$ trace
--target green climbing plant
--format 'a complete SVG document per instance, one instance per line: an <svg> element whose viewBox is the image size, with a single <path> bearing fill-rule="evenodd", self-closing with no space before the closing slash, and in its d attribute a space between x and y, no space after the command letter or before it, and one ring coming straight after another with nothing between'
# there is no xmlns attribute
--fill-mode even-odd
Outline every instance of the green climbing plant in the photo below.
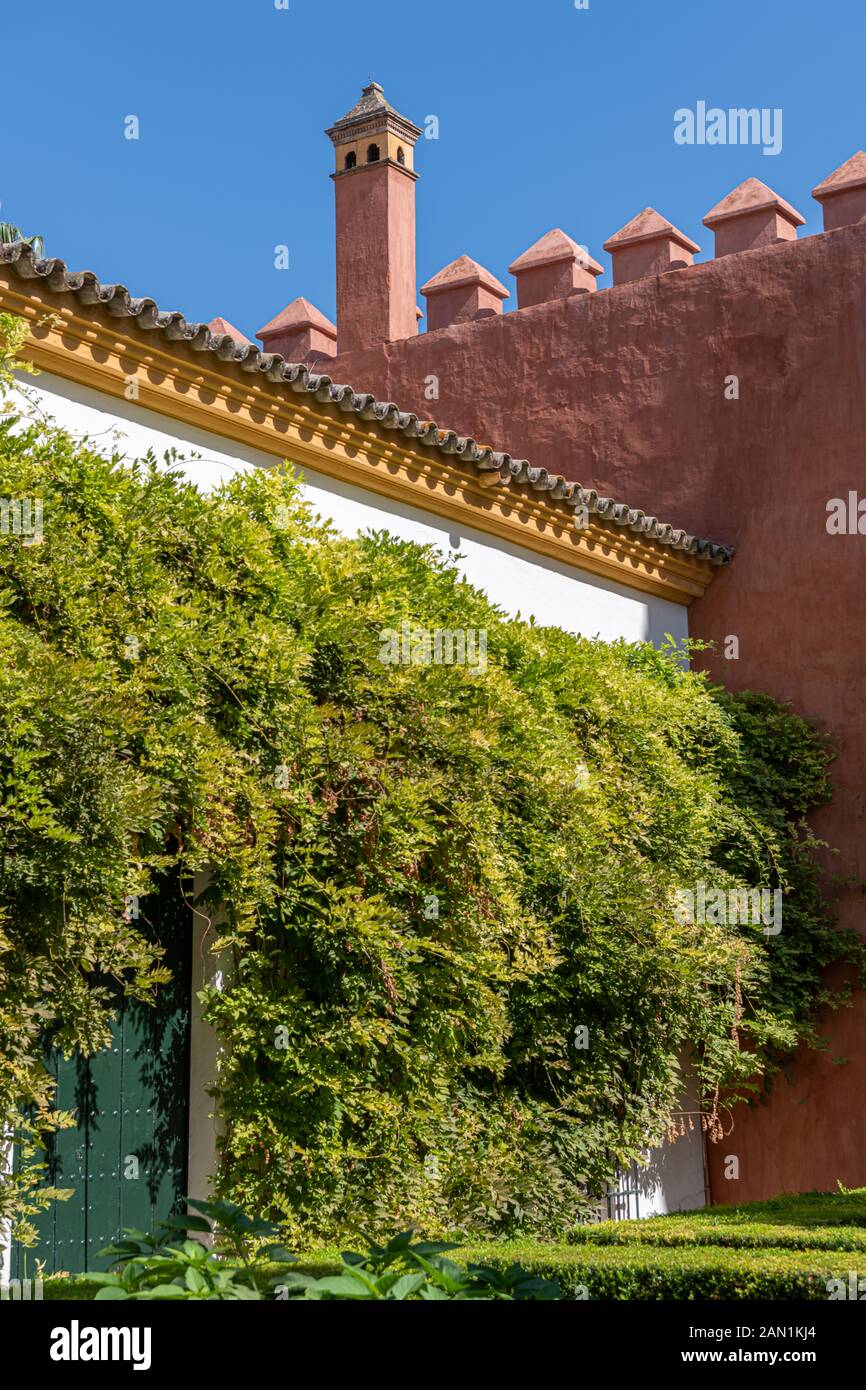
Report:
<svg viewBox="0 0 866 1390"><path fill-rule="evenodd" d="M45 250L43 237L39 235L26 236L21 229L9 222L0 222L0 244L10 244L20 241L28 243L31 247L35 256L39 258L44 257Z"/></svg>
<svg viewBox="0 0 866 1390"><path fill-rule="evenodd" d="M700 1123L717 1132L722 1097L754 1096L800 1043L819 1045L816 1010L831 997L821 971L832 959L864 964L863 945L835 928L819 893L807 812L829 799L828 750L809 725L761 694L728 695L684 667L682 648L594 642L503 615L440 554L380 533L344 540L313 516L290 469L251 472L204 496L171 460L120 461L36 419L17 416L12 396L0 421L0 495L42 501L42 543L0 537L0 1105L9 1125L22 1112L49 1123L52 1085L41 1063L42 1040L88 1052L106 1045L114 985L151 1000L168 972L124 905L173 864L185 875L209 867L207 946L220 954L223 985L204 994L205 1012L224 1040L216 1086L225 1125L218 1191L262 1218L278 1222L293 1245L363 1229L554 1233L570 1224L614 1172L665 1134L682 1092L682 1058L689 1057L702 1091ZM693 920L677 906L693 885L783 893L784 926L771 936L760 921ZM476 658L435 661L437 632ZM0 1177L3 1211L20 1212L23 1193Z"/></svg>

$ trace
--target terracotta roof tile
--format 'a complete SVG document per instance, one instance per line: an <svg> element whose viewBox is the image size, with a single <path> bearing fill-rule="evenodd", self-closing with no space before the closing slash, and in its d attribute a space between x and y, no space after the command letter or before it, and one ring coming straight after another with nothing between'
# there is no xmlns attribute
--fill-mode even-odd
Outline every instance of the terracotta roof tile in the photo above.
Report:
<svg viewBox="0 0 866 1390"><path fill-rule="evenodd" d="M693 253L701 251L699 245L678 229L667 219L648 206L604 243L604 249L610 251L631 244L657 239L666 236Z"/></svg>
<svg viewBox="0 0 866 1390"><path fill-rule="evenodd" d="M313 327L331 336L336 340L337 334L336 326L314 305L303 297L297 297L276 316L259 330L256 336L261 337L265 334L272 333L280 329L290 328Z"/></svg>
<svg viewBox="0 0 866 1390"><path fill-rule="evenodd" d="M731 562L733 548L691 535L641 511L529 463L424 420L392 403L378 401L372 394L355 391L351 386L335 384L329 376L314 373L303 364L291 364L278 354L262 352L251 343L239 343L228 334L214 335L206 324L189 322L178 312L161 312L153 299L133 297L123 285L104 285L91 271L71 272L60 259L35 259L29 244L20 242L0 246L0 264L8 264L21 279L38 279L53 293L71 295L85 305L103 305L116 317L134 320L139 329L158 332L171 342L183 342L196 351L209 352L245 371L263 375L270 382L401 434L408 439L459 459L461 463L484 474L497 470L504 485L517 484L545 494L566 511L582 507L606 524L627 529L649 540L720 566Z"/></svg>
<svg viewBox="0 0 866 1390"><path fill-rule="evenodd" d="M789 203L757 178L751 177L741 183L711 209L703 219L703 224L710 228L731 218L766 209L775 208L795 226L803 225L806 219Z"/></svg>
<svg viewBox="0 0 866 1390"><path fill-rule="evenodd" d="M863 186L866 182L866 152L861 150L856 152L812 191L812 197L819 201L824 197L847 189Z"/></svg>
<svg viewBox="0 0 866 1390"><path fill-rule="evenodd" d="M562 230L557 227L545 234L508 266L509 273L515 274L544 265L570 260L575 260L581 265L596 274L603 274L603 268L589 253Z"/></svg>
<svg viewBox="0 0 866 1390"><path fill-rule="evenodd" d="M227 334L239 344L244 345L252 342L228 321L223 318L218 316L211 320L208 325L211 333L216 337Z"/></svg>
<svg viewBox="0 0 866 1390"><path fill-rule="evenodd" d="M495 295L504 299L509 297L509 291L494 275L465 253L431 277L421 288L421 294L428 295L465 285L478 284Z"/></svg>

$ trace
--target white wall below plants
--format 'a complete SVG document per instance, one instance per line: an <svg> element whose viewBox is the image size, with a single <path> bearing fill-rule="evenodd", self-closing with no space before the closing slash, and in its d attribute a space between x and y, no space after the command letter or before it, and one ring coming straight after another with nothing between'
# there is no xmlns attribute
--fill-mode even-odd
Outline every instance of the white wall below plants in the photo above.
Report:
<svg viewBox="0 0 866 1390"><path fill-rule="evenodd" d="M681 1058L684 1087L680 1102L681 1112L676 1118L677 1130L684 1129L673 1142L668 1141L650 1152L646 1166L632 1169L627 1182L633 1193L627 1208L614 1214L620 1216L646 1217L696 1209L706 1205L708 1189L706 1162L706 1141L700 1125L698 1089L696 1080L686 1060Z"/></svg>
<svg viewBox="0 0 866 1390"><path fill-rule="evenodd" d="M695 1120L696 1130L687 1132L673 1143L668 1142L651 1152L648 1166L640 1171L638 1182L637 1209L632 1214L641 1217L646 1217L696 1209L706 1205L706 1182L704 1156L705 1142L699 1123Z"/></svg>

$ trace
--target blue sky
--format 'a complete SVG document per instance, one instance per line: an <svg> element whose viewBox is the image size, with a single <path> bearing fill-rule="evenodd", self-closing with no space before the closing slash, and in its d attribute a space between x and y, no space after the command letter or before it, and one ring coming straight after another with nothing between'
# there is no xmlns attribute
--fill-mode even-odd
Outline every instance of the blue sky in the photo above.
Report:
<svg viewBox="0 0 866 1390"><path fill-rule="evenodd" d="M643 207L651 204L710 251L713 240L700 219L732 187L753 173L791 201L809 219L803 233L820 230L820 211L810 189L866 141L866 2L859 0L728 0L686 6L679 0L591 0L586 11L567 0L294 0L282 11L271 0L73 0L7 6L0 24L5 117L0 156L0 217L46 237L48 252L199 320L221 314L250 335L299 293L334 318L332 149L323 129L350 108L371 76L382 84L391 103L419 124L436 114L440 139L418 142L418 284L464 251L484 264L514 290L506 265L543 233L559 225L608 266L601 243ZM782 108L784 143L775 157L754 146L682 146L674 142L674 112L703 100L709 106ZM124 118L133 113L140 121L140 140L124 139ZM276 244L290 247L290 269L274 269Z"/></svg>

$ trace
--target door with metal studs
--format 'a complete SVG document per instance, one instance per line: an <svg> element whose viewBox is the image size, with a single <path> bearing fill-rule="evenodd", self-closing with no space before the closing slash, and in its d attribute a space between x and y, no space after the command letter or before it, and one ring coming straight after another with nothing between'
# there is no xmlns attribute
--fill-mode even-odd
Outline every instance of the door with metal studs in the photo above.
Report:
<svg viewBox="0 0 866 1390"><path fill-rule="evenodd" d="M57 1079L57 1108L75 1112L77 1125L53 1135L47 1157L46 1182L55 1187L75 1189L71 1199L55 1202L34 1220L39 1232L38 1245L27 1249L16 1243L12 1251L12 1278L35 1277L37 1259L45 1264L45 1273L106 1268L107 1262L99 1253L127 1227L148 1230L161 1218L181 1209L186 1188L191 967L191 914L176 876L169 876L156 895L140 901L140 926L164 947L163 961L172 971L172 982L160 986L155 1005L120 999L110 1047L88 1058L78 1055L66 1060L57 1052L48 1053L47 1064Z"/></svg>

